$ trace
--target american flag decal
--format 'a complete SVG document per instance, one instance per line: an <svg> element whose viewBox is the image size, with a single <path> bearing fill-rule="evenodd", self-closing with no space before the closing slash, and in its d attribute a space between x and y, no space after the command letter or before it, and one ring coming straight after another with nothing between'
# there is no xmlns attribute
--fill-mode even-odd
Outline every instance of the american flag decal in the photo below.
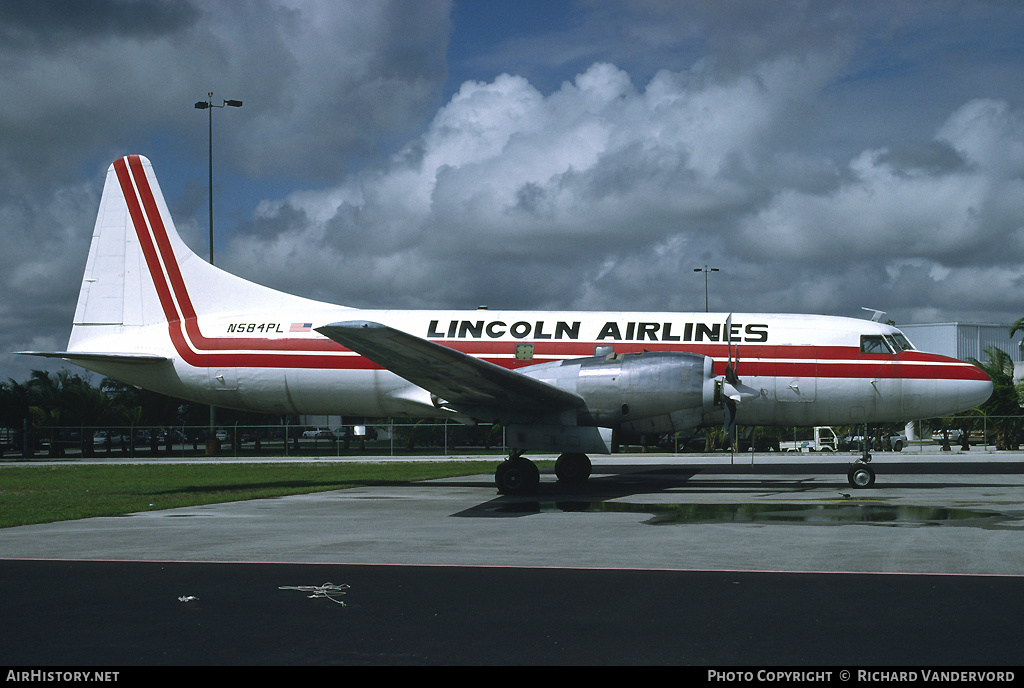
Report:
<svg viewBox="0 0 1024 688"><path fill-rule="evenodd" d="M295 333L296 332L310 332L313 323L292 323L289 328L289 332Z"/></svg>

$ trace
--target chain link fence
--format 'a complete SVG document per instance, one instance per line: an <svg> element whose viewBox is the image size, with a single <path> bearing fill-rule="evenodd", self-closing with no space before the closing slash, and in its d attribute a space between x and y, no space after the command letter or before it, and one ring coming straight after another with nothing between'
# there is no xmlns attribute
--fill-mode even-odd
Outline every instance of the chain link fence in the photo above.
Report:
<svg viewBox="0 0 1024 688"><path fill-rule="evenodd" d="M45 458L160 457L183 458L203 456L296 458L336 456L406 456L467 454L507 454L501 426L467 427L457 423L383 421L378 423L324 427L285 424L277 425L233 425L210 428L206 426L174 426L32 427L26 423L22 429L0 428L0 449L4 458Z"/></svg>
<svg viewBox="0 0 1024 688"><path fill-rule="evenodd" d="M288 458L383 456L402 457L477 455L508 455L503 427L496 425L465 426L454 422L398 422L386 421L323 428L299 425L235 425L216 427L182 426L32 427L27 421L22 428L0 428L0 449L5 459L58 458L148 457L189 458L202 456ZM826 428L739 427L737 451L756 454L779 451L860 453L866 441L869 451L921 453L1015 451L1021 446L1024 417L969 416L916 421L907 425L849 426ZM620 453L701 453L732 450L721 428L707 428L681 433L635 437L619 436Z"/></svg>

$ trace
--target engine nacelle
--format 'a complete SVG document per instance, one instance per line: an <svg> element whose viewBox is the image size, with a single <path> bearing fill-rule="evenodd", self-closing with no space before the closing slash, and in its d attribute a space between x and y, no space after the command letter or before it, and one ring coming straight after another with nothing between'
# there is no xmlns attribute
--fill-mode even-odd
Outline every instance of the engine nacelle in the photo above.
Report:
<svg viewBox="0 0 1024 688"><path fill-rule="evenodd" d="M714 398L713 360L703 355L678 352L643 352L645 353L598 356L539 365L521 372L580 395L586 402L577 419L578 424L616 428L627 423L649 431L668 432L696 427L711 410Z"/></svg>

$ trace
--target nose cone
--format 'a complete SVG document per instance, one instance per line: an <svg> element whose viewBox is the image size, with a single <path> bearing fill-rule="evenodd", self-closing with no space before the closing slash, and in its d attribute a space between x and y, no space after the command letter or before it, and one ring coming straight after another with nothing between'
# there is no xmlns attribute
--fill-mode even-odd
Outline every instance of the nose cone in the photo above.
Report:
<svg viewBox="0 0 1024 688"><path fill-rule="evenodd" d="M986 373L977 366L947 356L915 352L912 356L908 356L903 371L908 374L904 381L904 392L917 396L920 405L913 412L919 418L947 416L969 410L986 402L993 393L993 383Z"/></svg>
<svg viewBox="0 0 1024 688"><path fill-rule="evenodd" d="M990 378L981 369L971 366L978 374L970 379L965 379L958 382L959 411L965 411L979 406L987 401L993 393L994 385Z"/></svg>
<svg viewBox="0 0 1024 688"><path fill-rule="evenodd" d="M940 396L944 396L952 408L939 415L948 415L969 410L981 405L989 399L993 392L994 386L992 381L986 373L978 366L954 359L944 357L946 364L937 368Z"/></svg>

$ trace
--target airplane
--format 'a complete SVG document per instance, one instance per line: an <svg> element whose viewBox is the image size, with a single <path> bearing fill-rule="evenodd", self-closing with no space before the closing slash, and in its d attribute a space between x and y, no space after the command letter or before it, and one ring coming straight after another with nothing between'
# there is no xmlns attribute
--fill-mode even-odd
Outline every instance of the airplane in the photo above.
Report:
<svg viewBox="0 0 1024 688"><path fill-rule="evenodd" d="M371 310L335 305L287 294L228 273L197 256L177 234L149 159L129 154L109 166L66 352L19 352L57 358L138 387L214 406L273 413L453 419L466 424L499 423L505 427L510 454L495 470L495 486L504 495L536 491L541 475L525 451L559 454L554 470L559 482L584 482L593 470L589 454L613 454L620 433L673 433L705 426L815 426L898 422L949 415L983 404L994 385L980 368L950 357L918 351L897 328L879 322L836 316L759 313L579 312L486 310ZM875 479L868 452L851 466L848 477L854 487L868 487Z"/></svg>

